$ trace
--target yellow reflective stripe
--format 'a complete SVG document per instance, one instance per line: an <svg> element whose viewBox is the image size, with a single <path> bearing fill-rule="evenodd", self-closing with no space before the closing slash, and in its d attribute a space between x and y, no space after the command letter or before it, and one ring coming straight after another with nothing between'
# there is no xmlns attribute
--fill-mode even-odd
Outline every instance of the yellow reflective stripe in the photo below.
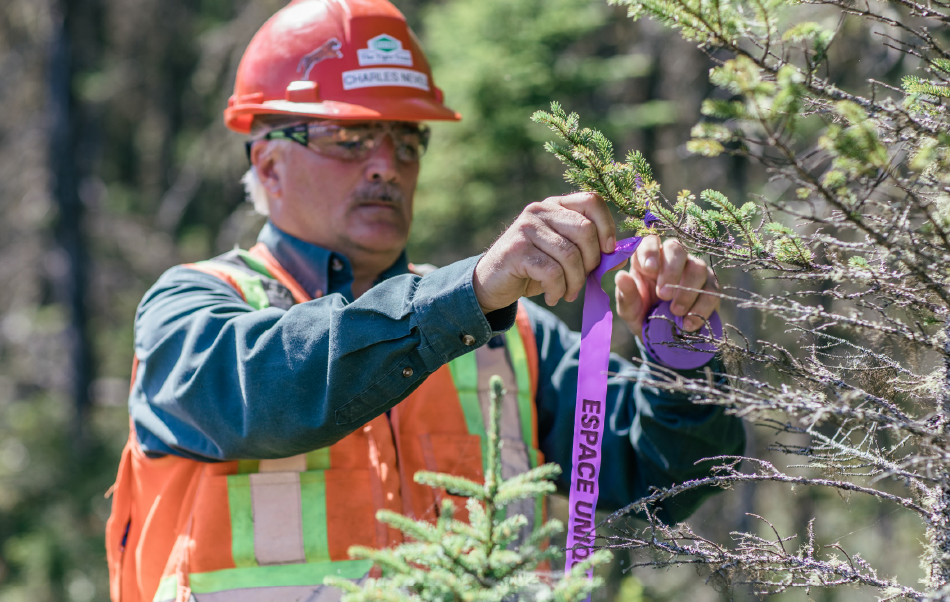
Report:
<svg viewBox="0 0 950 602"><path fill-rule="evenodd" d="M228 493L232 538L232 556L236 567L254 567L258 566L255 553L253 514L249 476L245 474L227 476Z"/></svg>
<svg viewBox="0 0 950 602"><path fill-rule="evenodd" d="M238 460L238 474L258 473L259 469L259 460Z"/></svg>
<svg viewBox="0 0 950 602"><path fill-rule="evenodd" d="M481 408L478 397L478 370L475 352L470 352L451 361L449 366L453 381L463 412L468 430L470 434L479 436L481 440L483 464L487 459L487 434Z"/></svg>
<svg viewBox="0 0 950 602"><path fill-rule="evenodd" d="M257 258L248 251L243 249L237 249L237 251L243 261L253 270L275 281L276 279L263 262Z"/></svg>
<svg viewBox="0 0 950 602"><path fill-rule="evenodd" d="M325 475L323 471L300 473L301 505L301 515L305 555L307 563L330 562L327 529L326 494Z"/></svg>
<svg viewBox="0 0 950 602"><path fill-rule="evenodd" d="M537 467L537 455L534 446L534 428L532 416L531 380L526 351L517 324L505 334L505 337L509 355L516 378L519 415L522 429L522 436L529 453L532 468Z"/></svg>
<svg viewBox="0 0 950 602"><path fill-rule="evenodd" d="M191 591L196 594L205 594L254 588L321 585L326 576L335 576L356 581L366 576L374 563L370 560L348 560L332 562L279 565L249 568L238 568L202 573L192 573L189 577ZM162 579L154 601L159 602L176 598L178 584L176 575ZM171 591L170 597L159 598L159 594L168 595Z"/></svg>
<svg viewBox="0 0 950 602"><path fill-rule="evenodd" d="M325 470L330 468L330 448L326 447L306 453L307 470Z"/></svg>
<svg viewBox="0 0 950 602"><path fill-rule="evenodd" d="M241 290L240 291L249 305L257 310L264 309L270 306L270 302L259 277L250 275L243 271L225 263L212 260L200 262L194 265L207 266L226 273L237 283Z"/></svg>
<svg viewBox="0 0 950 602"><path fill-rule="evenodd" d="M205 573L195 573L190 575L191 591L197 594L248 588L290 586L322 585L324 577L332 575L347 579L359 579L365 576L372 566L372 560L351 560L334 562L277 565L247 569L229 569Z"/></svg>
<svg viewBox="0 0 950 602"><path fill-rule="evenodd" d="M161 579L159 586L153 598L153 602L163 602L172 601L177 598L178 581L176 575L172 575Z"/></svg>

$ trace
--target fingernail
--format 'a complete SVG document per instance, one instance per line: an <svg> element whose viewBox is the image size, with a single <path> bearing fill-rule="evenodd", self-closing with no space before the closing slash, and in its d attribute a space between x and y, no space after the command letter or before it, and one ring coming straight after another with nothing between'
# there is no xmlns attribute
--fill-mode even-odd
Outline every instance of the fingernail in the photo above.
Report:
<svg viewBox="0 0 950 602"><path fill-rule="evenodd" d="M671 311L675 314L685 314L686 312L685 313L686 308L681 304L676 303L678 304L672 304L671 307ZM689 318L692 319L694 318Z"/></svg>
<svg viewBox="0 0 950 602"><path fill-rule="evenodd" d="M699 319L693 316L689 316L684 321L684 326L685 330L689 331L693 331L698 329L701 323Z"/></svg>
<svg viewBox="0 0 950 602"><path fill-rule="evenodd" d="M643 264L645 269L652 271L657 270L657 259L652 256L647 257Z"/></svg>
<svg viewBox="0 0 950 602"><path fill-rule="evenodd" d="M616 248L616 239L614 235L609 235L607 241L607 248L606 252L609 253L613 252Z"/></svg>

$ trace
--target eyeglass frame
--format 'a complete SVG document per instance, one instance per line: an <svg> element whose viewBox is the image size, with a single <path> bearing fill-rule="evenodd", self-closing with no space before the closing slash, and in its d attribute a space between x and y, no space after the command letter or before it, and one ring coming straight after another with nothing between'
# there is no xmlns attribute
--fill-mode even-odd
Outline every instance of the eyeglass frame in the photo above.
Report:
<svg viewBox="0 0 950 602"><path fill-rule="evenodd" d="M281 128L276 128L245 142L245 148L248 162L252 164L251 155L251 150L254 143L263 140L280 140L284 139L296 142L304 146L310 150L323 156L317 149L309 146L310 125L330 124L347 127L346 123L318 121L308 121ZM370 122L373 123L384 124L385 130L380 133L383 135L388 134L395 141L393 130L394 125L402 125L406 124L416 126L422 139L420 146L422 150L414 161L419 161L427 149L431 134L429 127L423 123L398 121L388 121L384 122ZM350 160L354 161L362 159L346 159L338 157L330 157L346 161ZM354 122L353 125L362 124L368 122ZM413 161L403 161L405 164Z"/></svg>

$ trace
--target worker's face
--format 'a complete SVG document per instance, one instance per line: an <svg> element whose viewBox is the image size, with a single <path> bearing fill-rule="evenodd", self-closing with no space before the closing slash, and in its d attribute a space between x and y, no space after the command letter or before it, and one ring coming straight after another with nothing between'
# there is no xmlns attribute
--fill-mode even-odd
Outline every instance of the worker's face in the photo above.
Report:
<svg viewBox="0 0 950 602"><path fill-rule="evenodd" d="M286 140L259 141L252 147L252 159L270 199L270 219L280 229L298 238L344 254L353 262L357 270L361 260L385 260L389 255L394 260L406 245L411 225L413 198L419 171L419 160L406 160L405 153L398 153L392 135L384 134L377 138L377 144L363 157L349 158L318 152L307 146Z"/></svg>

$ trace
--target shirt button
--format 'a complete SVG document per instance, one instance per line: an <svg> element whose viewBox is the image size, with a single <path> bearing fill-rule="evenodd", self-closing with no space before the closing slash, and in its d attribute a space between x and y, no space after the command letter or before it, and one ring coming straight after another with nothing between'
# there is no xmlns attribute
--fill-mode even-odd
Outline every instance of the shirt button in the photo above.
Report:
<svg viewBox="0 0 950 602"><path fill-rule="evenodd" d="M412 368L410 367L405 367L402 372L402 375L407 378L412 376L414 372Z"/></svg>
<svg viewBox="0 0 950 602"><path fill-rule="evenodd" d="M342 261L338 258L333 258L331 262L331 269L334 271L339 271L343 269L344 265Z"/></svg>
<svg viewBox="0 0 950 602"><path fill-rule="evenodd" d="M466 334L465 334L461 336L461 342L466 346L471 346L475 344L475 339L472 335Z"/></svg>

